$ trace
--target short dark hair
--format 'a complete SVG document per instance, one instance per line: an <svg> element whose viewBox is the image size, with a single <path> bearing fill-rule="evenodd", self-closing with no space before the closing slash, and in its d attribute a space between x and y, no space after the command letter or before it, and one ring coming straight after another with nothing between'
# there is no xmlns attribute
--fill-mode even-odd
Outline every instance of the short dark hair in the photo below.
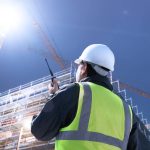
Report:
<svg viewBox="0 0 150 150"><path fill-rule="evenodd" d="M90 66L92 65L87 63L87 76L100 75L92 68L94 67Z"/></svg>
<svg viewBox="0 0 150 150"><path fill-rule="evenodd" d="M98 74L92 66L91 64L87 63L87 76L97 75L101 75L99 74ZM110 70L104 67L100 67L103 69L108 72L110 71Z"/></svg>
<svg viewBox="0 0 150 150"><path fill-rule="evenodd" d="M99 75L93 68L91 65L92 64L87 63L88 62L81 61L80 64L85 64L86 62L87 65L87 76Z"/></svg>

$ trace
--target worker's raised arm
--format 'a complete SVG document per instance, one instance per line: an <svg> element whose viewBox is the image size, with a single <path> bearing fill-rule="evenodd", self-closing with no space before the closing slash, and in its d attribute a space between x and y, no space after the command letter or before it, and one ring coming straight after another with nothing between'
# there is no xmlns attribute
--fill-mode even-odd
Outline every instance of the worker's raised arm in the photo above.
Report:
<svg viewBox="0 0 150 150"><path fill-rule="evenodd" d="M67 125L71 122L73 118L72 116L74 116L76 112L76 109L71 109L77 107L78 98L78 94L79 90L77 85L76 87L76 84L73 84L72 86L66 87L58 92L47 102L42 110L38 116L33 119L31 127L31 131L32 133L38 140L47 141L55 137L58 133L60 129L61 128ZM70 116L68 118L65 116ZM65 119L67 118L67 120Z"/></svg>

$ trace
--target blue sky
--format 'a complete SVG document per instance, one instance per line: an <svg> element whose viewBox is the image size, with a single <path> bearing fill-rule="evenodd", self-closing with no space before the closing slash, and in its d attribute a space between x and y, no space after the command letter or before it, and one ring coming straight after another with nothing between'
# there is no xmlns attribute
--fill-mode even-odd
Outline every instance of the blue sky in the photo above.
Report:
<svg viewBox="0 0 150 150"><path fill-rule="evenodd" d="M69 63L79 56L83 49L88 45L94 43L102 43L108 45L113 51L116 57L116 62L114 76L115 79L119 79L124 82L144 90L150 93L150 82L149 78L150 74L150 66L149 68L150 60L149 58L150 54L150 8L149 10L150 2L147 0L125 0L127 1L119 0L110 1L106 0L50 0L0 0L0 5L6 3L11 5L11 7L17 7L19 12L17 13L21 14L21 23L15 28L6 34L2 48L0 50L0 92L4 91L48 75L49 73L45 64L44 59L46 56L54 72L60 71L61 69L59 65L54 60L50 52L45 45L39 33L33 23L36 20L57 51L60 56ZM145 116L150 120L150 112L149 108L150 104L150 99L144 98L132 93L128 93L133 97L135 104L138 104L140 110L144 112Z"/></svg>

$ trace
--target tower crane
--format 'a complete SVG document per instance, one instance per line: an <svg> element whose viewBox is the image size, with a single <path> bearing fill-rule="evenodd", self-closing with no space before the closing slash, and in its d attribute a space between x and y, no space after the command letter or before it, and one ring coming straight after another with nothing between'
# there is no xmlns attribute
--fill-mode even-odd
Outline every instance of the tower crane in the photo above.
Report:
<svg viewBox="0 0 150 150"><path fill-rule="evenodd" d="M121 81L118 83L120 83L120 87L125 88L139 95L140 96L142 96L148 99L150 99L150 93L146 92L145 91L138 88L132 86L128 84Z"/></svg>
<svg viewBox="0 0 150 150"><path fill-rule="evenodd" d="M50 52L52 56L52 57L55 61L55 63L56 61L63 70L65 67L65 63L63 59L62 60L62 56L61 58L57 53L56 50L51 43L48 37L44 31L42 29L39 23L34 19L33 22L34 27L36 28L44 43L47 48Z"/></svg>

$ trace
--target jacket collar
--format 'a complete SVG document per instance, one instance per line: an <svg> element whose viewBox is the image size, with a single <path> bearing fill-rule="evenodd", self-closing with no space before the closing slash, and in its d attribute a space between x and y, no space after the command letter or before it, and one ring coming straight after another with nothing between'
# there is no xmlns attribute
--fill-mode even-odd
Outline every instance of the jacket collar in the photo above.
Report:
<svg viewBox="0 0 150 150"><path fill-rule="evenodd" d="M105 76L96 75L92 75L92 76L87 77L81 80L80 82L91 82L102 86L110 90L111 91L113 91L113 87L111 83L110 82L109 78Z"/></svg>

